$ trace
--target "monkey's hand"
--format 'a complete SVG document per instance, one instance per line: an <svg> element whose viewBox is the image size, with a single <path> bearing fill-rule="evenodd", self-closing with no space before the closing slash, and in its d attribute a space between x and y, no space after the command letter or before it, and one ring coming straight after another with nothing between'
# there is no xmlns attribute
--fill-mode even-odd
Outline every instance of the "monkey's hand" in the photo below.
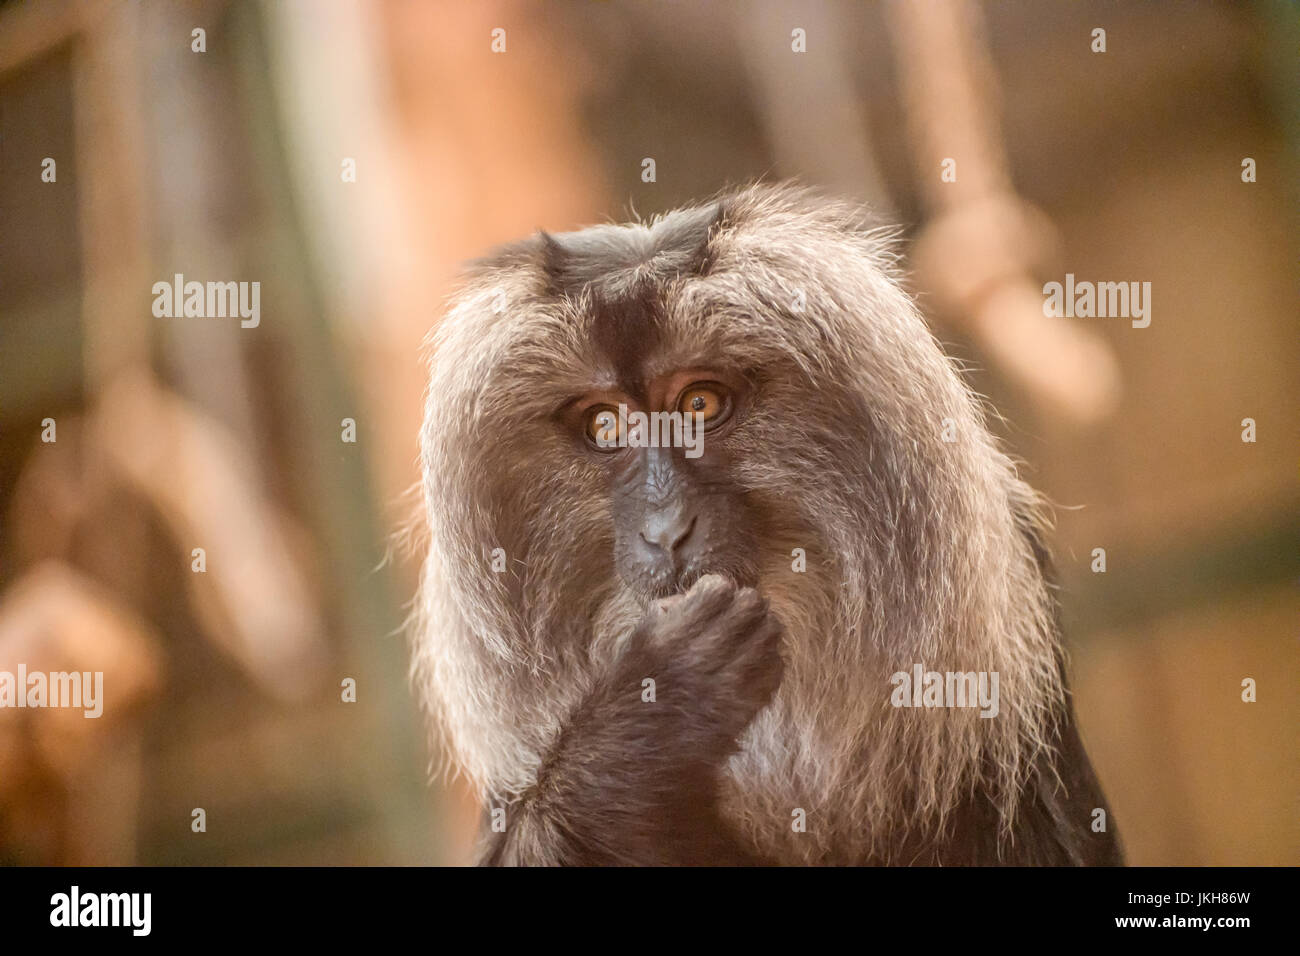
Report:
<svg viewBox="0 0 1300 956"><path fill-rule="evenodd" d="M782 678L781 625L757 591L709 574L685 593L654 602L631 638L626 651L606 680L599 682L562 731L533 788L506 810L506 829L488 849L485 863L554 864L691 864L760 862L738 844L717 811L719 774L724 762L738 747L737 738L774 693Z"/></svg>
<svg viewBox="0 0 1300 956"><path fill-rule="evenodd" d="M773 696L781 680L783 665L780 653L782 626L758 592L751 588L743 588L716 574L700 578L688 592L652 602L619 669L635 681L638 666L646 670L637 681L639 700L652 710L639 716L672 726L687 746L684 755L693 754L717 766L736 749L736 738ZM655 717L652 709L657 705L667 712Z"/></svg>

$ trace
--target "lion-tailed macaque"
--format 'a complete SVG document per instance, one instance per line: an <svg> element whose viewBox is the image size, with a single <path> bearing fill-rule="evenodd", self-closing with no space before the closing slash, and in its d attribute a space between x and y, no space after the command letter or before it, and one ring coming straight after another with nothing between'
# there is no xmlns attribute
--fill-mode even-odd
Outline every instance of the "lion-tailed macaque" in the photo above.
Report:
<svg viewBox="0 0 1300 956"><path fill-rule="evenodd" d="M986 428L981 407L898 284L888 235L868 227L860 209L789 186L752 186L642 224L602 226L523 240L478 263L434 332L422 449L430 538L414 642L414 676L451 755L484 797L483 863L502 864L1119 864L1116 829L1073 722L1036 498Z"/></svg>

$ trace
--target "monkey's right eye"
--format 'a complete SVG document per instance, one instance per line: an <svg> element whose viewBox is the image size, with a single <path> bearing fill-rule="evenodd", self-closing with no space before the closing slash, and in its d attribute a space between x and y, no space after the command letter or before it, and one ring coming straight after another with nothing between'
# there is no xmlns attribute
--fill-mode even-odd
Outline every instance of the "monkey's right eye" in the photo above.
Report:
<svg viewBox="0 0 1300 956"><path fill-rule="evenodd" d="M610 406L598 406L588 412L586 427L588 439L599 449L603 451L618 449L622 433L621 426L626 424L620 421L617 409Z"/></svg>

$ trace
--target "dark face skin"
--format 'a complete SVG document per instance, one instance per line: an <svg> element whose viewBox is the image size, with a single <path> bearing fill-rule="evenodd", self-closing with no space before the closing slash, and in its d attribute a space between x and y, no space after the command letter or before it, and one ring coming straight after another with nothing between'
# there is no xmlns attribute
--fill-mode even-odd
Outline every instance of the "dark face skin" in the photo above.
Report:
<svg viewBox="0 0 1300 956"><path fill-rule="evenodd" d="M644 602L685 591L704 574L719 573L743 585L756 582L754 525L741 493L730 477L731 461L727 438L742 421L751 396L743 377L717 369L694 367L643 378L626 390L596 390L577 398L565 420L592 459L607 471L615 531L615 563L624 583ZM703 449L699 457L689 457L683 447L601 447L596 436L618 434L613 416L620 402L631 412L678 412L697 415L704 425L696 437Z"/></svg>
<svg viewBox="0 0 1300 956"><path fill-rule="evenodd" d="M556 237L543 235L530 254L541 258L548 294L585 302L592 313L592 339L611 374L608 387L573 398L561 418L579 446L607 475L615 533L615 564L625 584L643 603L685 591L701 576L716 572L744 585L756 582L754 517L746 508L743 491L733 481L728 435L740 425L752 396L744 375L699 358L672 362L666 343L665 287L679 276L706 276L710 267L709 235L723 220L726 208L720 203L667 216L650 231L588 229ZM688 457L684 447L598 448L594 437L602 428L600 417L622 404L631 412L698 412L708 417L701 457Z"/></svg>

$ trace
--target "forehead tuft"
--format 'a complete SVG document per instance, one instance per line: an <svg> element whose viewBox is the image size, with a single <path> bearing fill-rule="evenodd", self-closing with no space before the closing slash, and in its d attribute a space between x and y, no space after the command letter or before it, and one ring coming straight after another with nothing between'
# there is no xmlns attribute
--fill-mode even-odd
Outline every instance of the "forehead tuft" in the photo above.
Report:
<svg viewBox="0 0 1300 956"><path fill-rule="evenodd" d="M679 277L705 274L710 263L709 246L711 237L723 219L723 204L719 202L705 206L672 211L648 225L604 225L556 235L541 233L541 262L552 294L576 297L590 292L595 299L620 299L648 283L659 283Z"/></svg>
<svg viewBox="0 0 1300 956"><path fill-rule="evenodd" d="M589 303L593 341L629 387L635 387L640 378L640 361L661 339L663 315L662 293L664 284L677 278L706 274L711 261L708 245L723 217L724 203L717 203L674 211L646 225L605 225L554 235L543 232L537 238L537 254L549 294Z"/></svg>
<svg viewBox="0 0 1300 956"><path fill-rule="evenodd" d="M471 264L470 275L480 303L489 292L508 294L510 308L493 310L503 349L523 348L534 359L566 357L588 369L610 372L625 385L636 386L644 376L643 362L686 341L711 341L712 329L702 325L700 305L715 294L732 304L750 291L748 263L759 263L767 275L785 269L805 285L811 281L807 249L813 245L829 260L838 260L841 272L852 265L885 265L882 246L870 236L861 208L826 199L801 186L755 184L727 192L714 200L669 212L646 223L600 225L563 233L538 232ZM752 326L744 324L744 308L727 326L739 338L753 341ZM821 327L794 321L787 329L800 336ZM754 309L771 312L760 289ZM679 308L688 289L694 311ZM481 335L470 320L465 334ZM679 282L709 276L707 283Z"/></svg>

